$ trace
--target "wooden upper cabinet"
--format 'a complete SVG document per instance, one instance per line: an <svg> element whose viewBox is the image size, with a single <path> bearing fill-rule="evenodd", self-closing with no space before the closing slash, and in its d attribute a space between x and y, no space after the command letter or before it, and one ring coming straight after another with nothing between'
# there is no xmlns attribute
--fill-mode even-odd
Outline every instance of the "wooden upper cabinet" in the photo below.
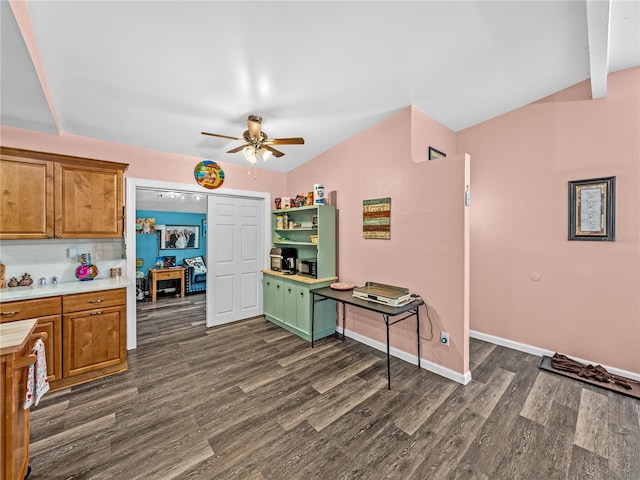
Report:
<svg viewBox="0 0 640 480"><path fill-rule="evenodd" d="M57 162L55 166L55 214L56 238L106 238L122 236L122 216L123 198L122 193L123 171L84 165L61 163Z"/></svg>
<svg viewBox="0 0 640 480"><path fill-rule="evenodd" d="M5 158L4 151L0 163L0 239L29 239L54 238L54 225L53 180L54 172L53 163L45 160Z"/></svg>
<svg viewBox="0 0 640 480"><path fill-rule="evenodd" d="M0 209L0 239L83 238L117 238L123 235L123 175L128 165L110 162L2 147L0 151L0 190L2 194Z"/></svg>

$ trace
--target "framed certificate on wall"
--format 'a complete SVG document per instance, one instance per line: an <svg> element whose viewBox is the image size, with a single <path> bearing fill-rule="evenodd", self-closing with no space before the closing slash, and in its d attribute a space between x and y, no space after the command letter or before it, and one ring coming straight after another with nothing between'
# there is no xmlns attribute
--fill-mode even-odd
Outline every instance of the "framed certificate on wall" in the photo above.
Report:
<svg viewBox="0 0 640 480"><path fill-rule="evenodd" d="M604 177L593 179L574 181L569 181L569 240L611 241L615 241L615 177Z"/></svg>

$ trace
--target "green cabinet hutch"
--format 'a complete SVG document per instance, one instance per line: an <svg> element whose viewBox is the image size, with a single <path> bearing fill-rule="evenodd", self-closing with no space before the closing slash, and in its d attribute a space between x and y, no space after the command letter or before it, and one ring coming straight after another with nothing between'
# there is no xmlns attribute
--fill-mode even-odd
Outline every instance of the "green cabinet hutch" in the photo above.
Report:
<svg viewBox="0 0 640 480"><path fill-rule="evenodd" d="M311 342L311 322L312 300L311 289L329 286L336 281L336 224L335 207L326 205L319 205L277 210L272 211L271 219L272 247L287 247L296 248L298 259L317 259L317 278L300 275L288 275L271 270L263 270L263 287L264 315L267 320ZM336 306L334 301L323 301L316 305L315 314L314 341L335 333ZM287 228L290 221L295 228ZM283 222L286 214L287 223Z"/></svg>

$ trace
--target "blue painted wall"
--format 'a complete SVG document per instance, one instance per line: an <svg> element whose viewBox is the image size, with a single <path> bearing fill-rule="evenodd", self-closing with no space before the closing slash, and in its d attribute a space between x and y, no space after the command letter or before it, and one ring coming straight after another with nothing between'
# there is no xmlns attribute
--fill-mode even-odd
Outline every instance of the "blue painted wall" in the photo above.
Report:
<svg viewBox="0 0 640 480"><path fill-rule="evenodd" d="M159 233L149 234L136 234L136 259L143 259L143 266L136 269L143 272L147 275L148 269L155 266L156 257L161 256L176 256L176 265L182 265L184 258L188 258L196 256L206 256L206 236L203 227L203 222L206 218L206 214L175 212L169 212L146 210L136 210L136 218L155 218L155 224L160 225L180 225L189 226L191 225L200 227L200 237L199 248L159 250Z"/></svg>

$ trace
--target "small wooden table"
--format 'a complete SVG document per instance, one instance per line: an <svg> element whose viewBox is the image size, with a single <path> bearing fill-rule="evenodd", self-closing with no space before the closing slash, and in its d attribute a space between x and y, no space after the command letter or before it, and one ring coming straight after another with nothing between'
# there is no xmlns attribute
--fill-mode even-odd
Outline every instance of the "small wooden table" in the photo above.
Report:
<svg viewBox="0 0 640 480"><path fill-rule="evenodd" d="M185 267L168 267L170 268L153 269L149 269L150 283L149 287L152 301L156 301L157 286L157 282L163 280L180 280L181 286L181 297L185 296Z"/></svg>

